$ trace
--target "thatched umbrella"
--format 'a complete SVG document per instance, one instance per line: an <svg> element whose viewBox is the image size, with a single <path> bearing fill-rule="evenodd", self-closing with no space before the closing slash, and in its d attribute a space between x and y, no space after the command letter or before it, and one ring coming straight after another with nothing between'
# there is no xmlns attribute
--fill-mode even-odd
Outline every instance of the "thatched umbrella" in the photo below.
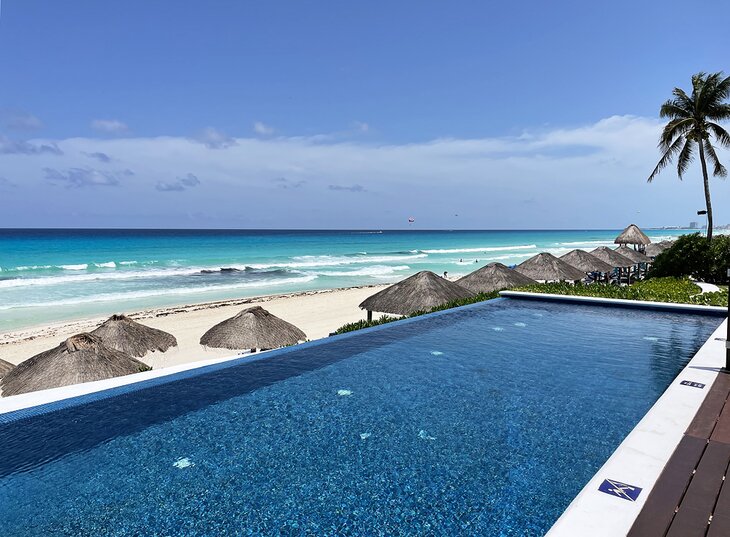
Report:
<svg viewBox="0 0 730 537"><path fill-rule="evenodd" d="M487 265L457 280L456 283L469 290L475 293L487 293L536 283L534 280L500 263L487 263Z"/></svg>
<svg viewBox="0 0 730 537"><path fill-rule="evenodd" d="M589 253L605 262L613 267L622 268L632 267L635 263L614 250L605 246L600 246Z"/></svg>
<svg viewBox="0 0 730 537"><path fill-rule="evenodd" d="M90 333L101 338L106 346L136 357L142 357L148 353L156 351L165 352L171 347L177 346L176 338L170 334L158 329L152 328L139 323L122 314L115 314Z"/></svg>
<svg viewBox="0 0 730 537"><path fill-rule="evenodd" d="M426 311L452 301L468 298L475 294L471 291L429 271L421 271L371 296L360 304L360 308L367 310L369 320L371 320L373 311L403 315L408 315L417 311Z"/></svg>
<svg viewBox="0 0 730 537"><path fill-rule="evenodd" d="M615 244L623 245L632 244L640 250L643 250L645 246L652 242L649 238L639 227L634 224L629 224L614 241Z"/></svg>
<svg viewBox="0 0 730 537"><path fill-rule="evenodd" d="M652 243L646 246L644 254L652 258L657 256L672 245L674 241L662 241L658 243Z"/></svg>
<svg viewBox="0 0 730 537"><path fill-rule="evenodd" d="M575 249L560 257L560 259L572 266L586 273L609 273L613 271L614 267L602 260L583 250Z"/></svg>
<svg viewBox="0 0 730 537"><path fill-rule="evenodd" d="M534 256L518 265L515 270L526 276L536 280L549 281L574 281L581 280L587 276L583 271L576 268L547 252L543 252Z"/></svg>
<svg viewBox="0 0 730 537"><path fill-rule="evenodd" d="M105 346L99 337L86 333L82 333L71 337L56 347L25 360L5 375L0 383L3 397L40 390L111 378L149 370L147 365L124 353Z"/></svg>
<svg viewBox="0 0 730 537"><path fill-rule="evenodd" d="M4 376L11 370L15 367L14 365L4 360L0 359L0 379Z"/></svg>
<svg viewBox="0 0 730 537"><path fill-rule="evenodd" d="M615 249L616 252L632 261L636 264L643 263L650 263L651 259L642 253L623 245Z"/></svg>
<svg viewBox="0 0 730 537"><path fill-rule="evenodd" d="M267 350L295 344L306 339L305 333L295 326L275 316L258 305L241 311L236 315L215 325L201 337L200 344L208 347L223 348L234 350L254 349Z"/></svg>

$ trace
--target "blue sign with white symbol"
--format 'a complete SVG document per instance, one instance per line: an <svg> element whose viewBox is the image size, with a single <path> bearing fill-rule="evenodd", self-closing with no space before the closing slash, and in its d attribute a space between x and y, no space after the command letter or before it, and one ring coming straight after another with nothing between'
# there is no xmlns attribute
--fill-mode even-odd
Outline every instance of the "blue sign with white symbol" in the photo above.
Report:
<svg viewBox="0 0 730 537"><path fill-rule="evenodd" d="M680 382L681 385L693 387L703 389L705 386L705 384L686 380Z"/></svg>
<svg viewBox="0 0 730 537"><path fill-rule="evenodd" d="M599 491L630 501L636 501L643 488L641 488L617 481L609 479L605 479L599 487Z"/></svg>

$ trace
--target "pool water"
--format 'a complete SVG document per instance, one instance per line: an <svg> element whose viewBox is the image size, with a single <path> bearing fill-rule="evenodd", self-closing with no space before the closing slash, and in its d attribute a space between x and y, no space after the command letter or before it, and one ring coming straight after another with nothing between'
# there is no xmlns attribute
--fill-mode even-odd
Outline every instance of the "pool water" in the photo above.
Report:
<svg viewBox="0 0 730 537"><path fill-rule="evenodd" d="M32 416L0 416L0 524L4 535L184 536L243 535L448 535L539 536L545 532L720 323L721 317L501 299L478 305L239 361L136 390L105 398L86 398L79 404Z"/></svg>

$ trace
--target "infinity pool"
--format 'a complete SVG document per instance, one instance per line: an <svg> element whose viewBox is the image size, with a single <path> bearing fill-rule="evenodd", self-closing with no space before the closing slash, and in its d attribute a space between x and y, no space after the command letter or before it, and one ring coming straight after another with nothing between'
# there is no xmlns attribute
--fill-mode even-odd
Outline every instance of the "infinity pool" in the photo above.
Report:
<svg viewBox="0 0 730 537"><path fill-rule="evenodd" d="M0 415L0 525L4 536L187 536L258 535L436 535L539 536L545 532L720 323L720 317L501 299L478 305L183 374L168 382L150 381L133 391L127 388L53 407L44 412Z"/></svg>

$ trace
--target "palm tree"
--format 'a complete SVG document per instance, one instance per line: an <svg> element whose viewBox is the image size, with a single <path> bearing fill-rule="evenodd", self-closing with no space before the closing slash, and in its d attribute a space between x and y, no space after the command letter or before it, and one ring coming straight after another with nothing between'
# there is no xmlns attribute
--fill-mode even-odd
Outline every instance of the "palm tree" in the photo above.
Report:
<svg viewBox="0 0 730 537"><path fill-rule="evenodd" d="M660 138L659 147L664 153L648 179L649 183L677 156L677 173L681 181L689 165L694 159L694 151L697 146L703 175L707 215L707 240L712 241L713 219L707 165L708 159L713 167L713 176L726 178L727 170L720 162L711 141L713 137L719 145L726 148L730 147L730 135L718 122L730 119L730 104L725 102L730 95L730 76L726 77L720 72L708 74L702 72L692 76L692 93L688 95L680 88L673 88L673 98L668 100L661 106L660 113L661 117L671 119L664 128Z"/></svg>

